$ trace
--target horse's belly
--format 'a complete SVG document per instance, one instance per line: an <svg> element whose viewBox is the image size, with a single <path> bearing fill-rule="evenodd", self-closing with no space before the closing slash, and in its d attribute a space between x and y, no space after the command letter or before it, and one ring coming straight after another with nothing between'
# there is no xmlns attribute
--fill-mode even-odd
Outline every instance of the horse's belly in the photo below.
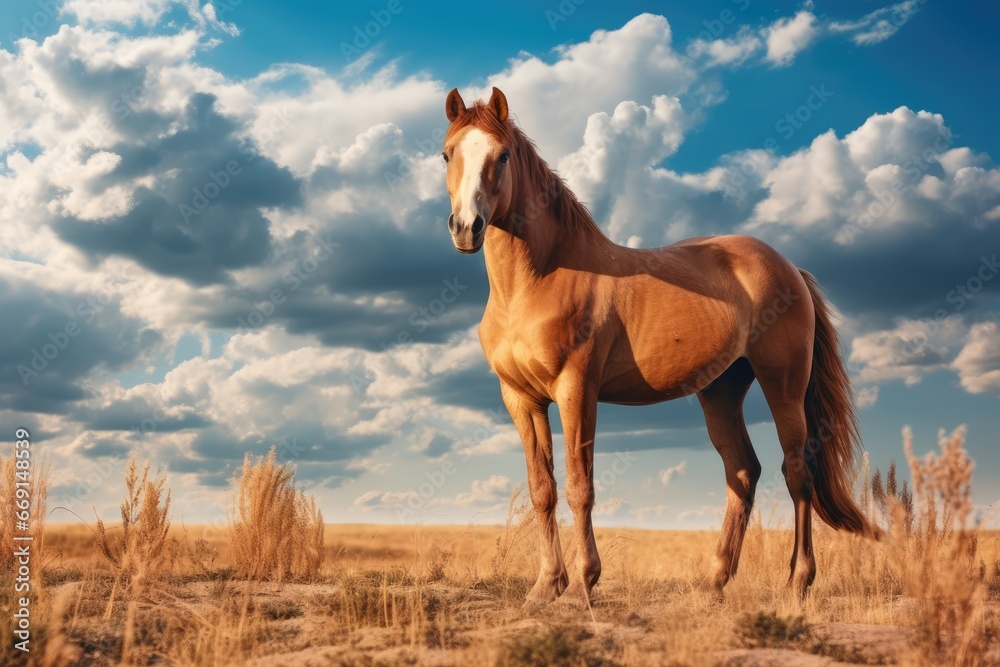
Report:
<svg viewBox="0 0 1000 667"><path fill-rule="evenodd" d="M603 402L636 405L642 405L663 402L690 395L702 389L720 374L704 368L690 368L685 371L675 368L654 368L647 366L641 369L636 365L632 365L628 370L619 369L602 384L599 394L599 400Z"/></svg>
<svg viewBox="0 0 1000 667"><path fill-rule="evenodd" d="M606 402L629 404L647 404L670 400L690 395L706 387L744 353L736 329L717 329L712 331L702 331L695 335L677 335L673 333L657 336L654 343L642 342L635 336L636 345L620 344L612 352L605 365L599 400Z"/></svg>

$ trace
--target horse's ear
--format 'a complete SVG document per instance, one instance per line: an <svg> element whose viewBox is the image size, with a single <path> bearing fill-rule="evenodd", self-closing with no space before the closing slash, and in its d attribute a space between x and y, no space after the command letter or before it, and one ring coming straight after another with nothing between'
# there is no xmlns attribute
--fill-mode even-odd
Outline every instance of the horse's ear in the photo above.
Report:
<svg viewBox="0 0 1000 667"><path fill-rule="evenodd" d="M506 98L503 92L496 87L493 87L491 97L487 105L494 110L500 122L504 122L508 116L508 106Z"/></svg>
<svg viewBox="0 0 1000 667"><path fill-rule="evenodd" d="M465 113L467 109L465 104L457 88L453 88L447 96L445 108L447 117L449 121L453 122L459 117Z"/></svg>

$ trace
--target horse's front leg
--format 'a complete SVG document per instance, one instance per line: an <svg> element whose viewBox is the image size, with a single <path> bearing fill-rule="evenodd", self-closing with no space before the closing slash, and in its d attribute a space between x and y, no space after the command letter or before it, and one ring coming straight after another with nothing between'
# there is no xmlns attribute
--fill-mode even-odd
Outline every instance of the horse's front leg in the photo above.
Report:
<svg viewBox="0 0 1000 667"><path fill-rule="evenodd" d="M526 460L530 495L536 515L539 530L540 568L537 581L527 596L524 607L530 610L542 607L556 599L567 587L567 576L562 554L556 517L557 491L553 468L552 440L546 405L541 405L525 400L508 387L502 384L501 391L506 406L523 442Z"/></svg>
<svg viewBox="0 0 1000 667"><path fill-rule="evenodd" d="M589 608L591 588L597 583L601 573L601 565L593 531L592 512L595 501L593 476L597 402L597 389L593 382L585 377L560 383L557 400L564 431L566 448L567 500L573 514L578 547L575 562L571 568L569 587L557 603L585 608Z"/></svg>

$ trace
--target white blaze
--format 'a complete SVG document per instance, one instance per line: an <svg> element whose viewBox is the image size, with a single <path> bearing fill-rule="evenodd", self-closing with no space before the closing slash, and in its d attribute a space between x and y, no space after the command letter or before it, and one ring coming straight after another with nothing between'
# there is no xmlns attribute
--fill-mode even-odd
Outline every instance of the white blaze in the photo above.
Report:
<svg viewBox="0 0 1000 667"><path fill-rule="evenodd" d="M471 128L460 143L460 148L463 159L464 171L459 189L460 205L460 220L467 225L472 225L477 215L482 215L485 221L487 217L484 212L478 210L477 197L480 191L482 170L484 164L494 147L494 142L487 134L476 128Z"/></svg>

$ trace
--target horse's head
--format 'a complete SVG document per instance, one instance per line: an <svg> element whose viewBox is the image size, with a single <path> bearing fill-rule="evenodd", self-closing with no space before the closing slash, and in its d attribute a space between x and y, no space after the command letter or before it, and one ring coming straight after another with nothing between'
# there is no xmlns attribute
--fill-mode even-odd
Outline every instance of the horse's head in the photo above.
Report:
<svg viewBox="0 0 1000 667"><path fill-rule="evenodd" d="M456 88L451 91L446 99L446 113L450 123L445 139L443 156L447 164L447 187L453 210L447 222L456 248L460 253L476 253L483 245L487 226L493 221L501 218L509 210L512 190L512 174L508 165L511 155L510 141L512 130L507 122L508 108L504 94L494 86L489 103L478 102L468 109Z"/></svg>

